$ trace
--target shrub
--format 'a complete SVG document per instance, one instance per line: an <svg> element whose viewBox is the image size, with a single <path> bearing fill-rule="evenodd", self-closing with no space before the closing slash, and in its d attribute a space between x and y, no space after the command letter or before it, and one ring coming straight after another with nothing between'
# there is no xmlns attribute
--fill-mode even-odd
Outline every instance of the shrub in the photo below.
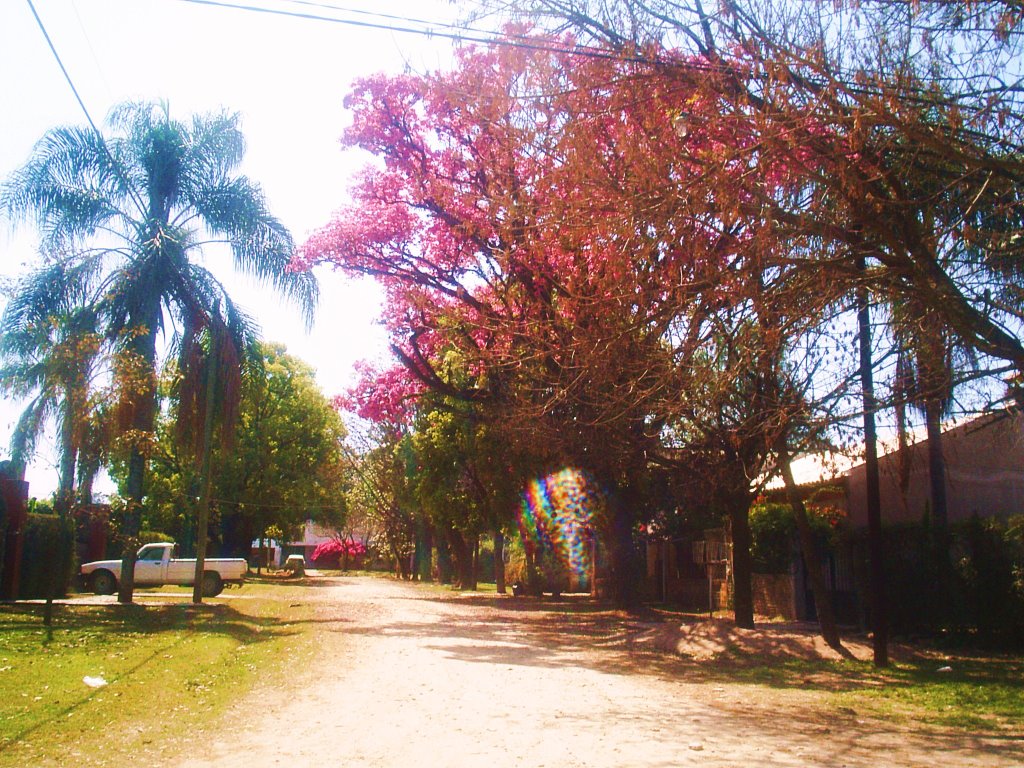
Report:
<svg viewBox="0 0 1024 768"><path fill-rule="evenodd" d="M73 521L52 515L30 513L22 530L23 546L18 595L18 599L35 599L46 598L52 587L54 597L64 597L67 593L67 589L75 569L74 543L75 534Z"/></svg>
<svg viewBox="0 0 1024 768"><path fill-rule="evenodd" d="M790 573L796 555L799 551L795 516L789 503L764 502L752 505L750 512L750 523L752 538L751 551L754 573L779 574ZM823 550L833 548L836 541L836 532L839 520L832 507L808 502L807 507L808 517L819 547Z"/></svg>
<svg viewBox="0 0 1024 768"><path fill-rule="evenodd" d="M331 539L316 546L311 556L311 560L322 567L341 567L346 569L352 564L358 566L368 550L362 541Z"/></svg>

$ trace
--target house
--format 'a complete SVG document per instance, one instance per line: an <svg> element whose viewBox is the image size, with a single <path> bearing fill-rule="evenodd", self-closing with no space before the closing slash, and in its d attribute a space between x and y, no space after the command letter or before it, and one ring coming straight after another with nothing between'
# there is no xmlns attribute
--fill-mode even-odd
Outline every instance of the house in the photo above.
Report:
<svg viewBox="0 0 1024 768"><path fill-rule="evenodd" d="M942 433L942 446L945 459L948 519L950 523L968 519L976 513L982 516L1003 518L1024 512L1024 414L1006 411L985 415ZM902 456L898 450L879 458L882 520L884 524L920 522L929 506L928 440L923 440L907 448ZM847 472L847 507L850 525L855 528L867 526L866 497L866 467L861 463Z"/></svg>
<svg viewBox="0 0 1024 768"><path fill-rule="evenodd" d="M307 520L303 527L302 538L283 543L272 539L266 546L266 562L268 566L280 567L288 556L294 554L302 555L309 564L313 552L320 543L338 538L339 534L335 531L319 525L311 520ZM261 542L257 540L252 542L251 561L256 562L260 559Z"/></svg>

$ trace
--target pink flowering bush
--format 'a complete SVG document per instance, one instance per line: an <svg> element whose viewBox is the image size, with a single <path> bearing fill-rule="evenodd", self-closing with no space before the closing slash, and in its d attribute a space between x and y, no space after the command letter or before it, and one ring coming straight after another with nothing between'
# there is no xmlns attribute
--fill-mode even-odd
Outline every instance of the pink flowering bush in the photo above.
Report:
<svg viewBox="0 0 1024 768"><path fill-rule="evenodd" d="M366 546L362 541L352 540L331 539L320 544L314 549L311 558L313 562L322 567L339 567L343 569L350 567L350 563L358 566L365 555L367 550Z"/></svg>

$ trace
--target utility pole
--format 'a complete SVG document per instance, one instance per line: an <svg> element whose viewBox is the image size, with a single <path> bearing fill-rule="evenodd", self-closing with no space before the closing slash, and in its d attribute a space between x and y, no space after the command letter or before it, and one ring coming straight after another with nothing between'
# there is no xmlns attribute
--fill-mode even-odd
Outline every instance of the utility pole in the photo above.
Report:
<svg viewBox="0 0 1024 768"><path fill-rule="evenodd" d="M203 595L203 578L205 563L209 515L209 501L211 482L211 463L214 411L217 382L216 377L219 349L219 336L215 319L219 314L219 301L214 307L209 328L210 337L206 376L206 395L204 415L200 480L201 488L197 512L196 559L193 592L193 604L201 604Z"/></svg>

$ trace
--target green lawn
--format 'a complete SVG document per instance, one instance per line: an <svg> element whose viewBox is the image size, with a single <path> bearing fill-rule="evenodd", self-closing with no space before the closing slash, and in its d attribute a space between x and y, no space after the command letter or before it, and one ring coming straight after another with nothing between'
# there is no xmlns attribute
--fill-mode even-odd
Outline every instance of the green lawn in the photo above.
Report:
<svg viewBox="0 0 1024 768"><path fill-rule="evenodd" d="M881 717L909 725L931 725L975 731L1003 732L1014 729L1024 734L1024 658L1005 655L955 655L951 657L928 654L917 658L895 662L887 669L877 669L870 662L836 661L775 660L772 664L756 664L742 657L724 657L704 666L705 675L716 682L744 683L779 689L798 688L823 694L826 707Z"/></svg>
<svg viewBox="0 0 1024 768"><path fill-rule="evenodd" d="M862 705L891 719L912 720L975 731L1014 729L1024 736L1024 660L1019 657L992 656L988 657L959 657L948 660L949 664L931 659L896 664L884 674L869 668L858 670L866 683L858 690L843 695L853 703ZM950 671L938 671L948 666Z"/></svg>
<svg viewBox="0 0 1024 768"><path fill-rule="evenodd" d="M172 740L180 743L190 732L200 733L259 683L271 687L294 669L306 668L315 648L310 587L256 583L229 592L200 606L189 605L191 590L162 588L158 591L176 595L156 602L141 591L137 605L58 606L51 629L42 626L42 606L0 606L0 767L50 764L113 765L132 755L137 757ZM102 678L107 685L91 688L83 679Z"/></svg>

